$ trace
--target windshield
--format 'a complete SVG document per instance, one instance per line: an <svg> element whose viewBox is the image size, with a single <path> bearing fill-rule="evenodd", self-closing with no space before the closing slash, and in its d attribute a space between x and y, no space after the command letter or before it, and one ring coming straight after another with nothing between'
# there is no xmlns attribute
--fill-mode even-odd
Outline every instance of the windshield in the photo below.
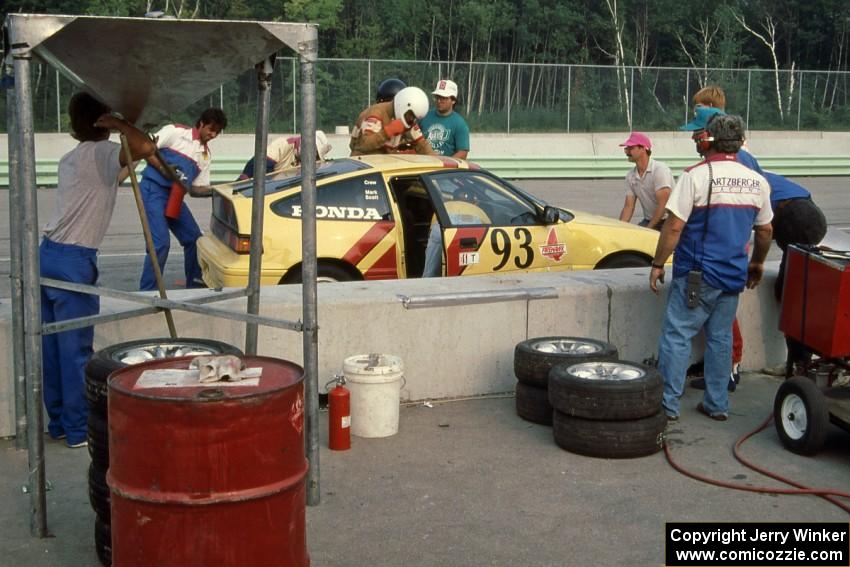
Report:
<svg viewBox="0 0 850 567"><path fill-rule="evenodd" d="M301 167L266 176L264 194L269 195L302 185L302 181ZM319 164L316 170L316 180L318 180L372 167L362 162L348 159L340 159ZM233 184L233 193L239 193L249 198L253 196L253 179L247 179Z"/></svg>

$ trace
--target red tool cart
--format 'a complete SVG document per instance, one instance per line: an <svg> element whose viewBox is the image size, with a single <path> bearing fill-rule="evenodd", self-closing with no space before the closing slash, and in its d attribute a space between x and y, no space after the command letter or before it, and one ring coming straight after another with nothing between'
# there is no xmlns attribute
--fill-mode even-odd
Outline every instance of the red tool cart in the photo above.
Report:
<svg viewBox="0 0 850 567"><path fill-rule="evenodd" d="M792 376L790 361L786 381L779 387L774 404L774 421L779 437L787 449L799 454L814 454L821 448L830 422L850 432L850 251L834 251L815 247L789 246L787 256L780 322L780 330L787 336L799 341L812 356L812 360L796 372L806 376Z"/></svg>

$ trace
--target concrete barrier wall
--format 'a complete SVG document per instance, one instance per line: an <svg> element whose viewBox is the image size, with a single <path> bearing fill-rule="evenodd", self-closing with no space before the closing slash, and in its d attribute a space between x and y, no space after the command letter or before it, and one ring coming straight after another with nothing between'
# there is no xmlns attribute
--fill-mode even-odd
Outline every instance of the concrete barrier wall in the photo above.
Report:
<svg viewBox="0 0 850 567"><path fill-rule="evenodd" d="M623 151L618 145L627 138L627 132L609 133L540 134L472 134L470 160L479 157L572 156L578 157L623 156ZM844 156L850 154L850 132L807 132L753 131L748 133L749 148L757 156L786 156L829 155ZM688 132L648 132L654 144L653 155L660 160L672 156L696 156ZM253 155L254 139L253 134L224 134L210 144L214 156L230 157L245 156L246 160ZM66 132L35 135L36 159L58 159L77 144ZM333 147L330 156L336 158L349 156L348 137L330 134L328 138ZM6 160L8 155L7 136L3 133L0 137L0 160ZM270 134L270 139L280 135L292 134Z"/></svg>
<svg viewBox="0 0 850 567"><path fill-rule="evenodd" d="M373 352L396 354L404 360L406 383L401 393L404 400L436 399L511 391L516 387L513 372L513 349L518 342L538 336L586 336L610 341L619 348L622 360L639 361L655 354L667 295L656 296L648 290L648 269L625 269L613 271L572 272L423 280L382 281L365 283L323 284L319 288L319 382L321 391L335 373L341 372L342 360L351 355ZM777 328L778 312L772 291L777 265L770 265L765 282L755 290L742 293L738 314L745 342L744 369L755 369L784 360L784 341ZM552 288L558 298L524 300L406 309L399 298L470 292L503 292L530 288ZM14 435L13 396L9 302L0 303L0 368L6 369L0 377L0 436ZM244 323L184 312L173 312L180 336L216 339L244 346ZM167 336L163 314L158 314L96 326L95 348L139 338ZM261 314L293 320L301 319L301 286L263 287ZM302 362L302 334L289 331L260 327L258 354ZM235 299L214 304L219 307L245 312L245 299ZM129 304L103 298L101 307L104 313L126 308ZM170 291L170 298L185 299L197 294L197 290ZM693 357L699 357L701 347L697 344Z"/></svg>

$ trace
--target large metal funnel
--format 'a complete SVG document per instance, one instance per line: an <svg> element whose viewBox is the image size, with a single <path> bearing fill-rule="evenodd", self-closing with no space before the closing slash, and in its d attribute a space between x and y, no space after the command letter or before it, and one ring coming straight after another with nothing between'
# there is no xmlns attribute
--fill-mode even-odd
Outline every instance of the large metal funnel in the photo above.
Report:
<svg viewBox="0 0 850 567"><path fill-rule="evenodd" d="M315 37L315 24L277 23L246 21L193 20L13 14L7 17L7 29L13 55L30 51L57 69L80 89L87 91L142 128L155 126L172 113L182 109L286 46L298 51L300 43Z"/></svg>

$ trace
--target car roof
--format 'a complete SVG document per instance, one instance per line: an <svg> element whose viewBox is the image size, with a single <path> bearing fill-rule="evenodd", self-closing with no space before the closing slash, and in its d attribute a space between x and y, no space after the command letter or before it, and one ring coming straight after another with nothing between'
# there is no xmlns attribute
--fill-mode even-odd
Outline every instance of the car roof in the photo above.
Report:
<svg viewBox="0 0 850 567"><path fill-rule="evenodd" d="M468 169L469 165L466 161L444 156L423 155L415 154L373 154L371 155L354 156L342 159L355 160L361 162L372 167L383 171L390 170L420 169L427 168L457 168Z"/></svg>
<svg viewBox="0 0 850 567"><path fill-rule="evenodd" d="M415 154L377 154L340 158L318 164L316 176L317 182L333 179L359 171L364 172L375 170L385 173L398 174L446 169L475 169L474 164L471 168L468 162L444 156L419 155ZM300 168L266 175L265 195L269 195L285 190L300 186L302 182ZM253 196L253 179L243 179L220 187L234 193L240 193L247 198Z"/></svg>

